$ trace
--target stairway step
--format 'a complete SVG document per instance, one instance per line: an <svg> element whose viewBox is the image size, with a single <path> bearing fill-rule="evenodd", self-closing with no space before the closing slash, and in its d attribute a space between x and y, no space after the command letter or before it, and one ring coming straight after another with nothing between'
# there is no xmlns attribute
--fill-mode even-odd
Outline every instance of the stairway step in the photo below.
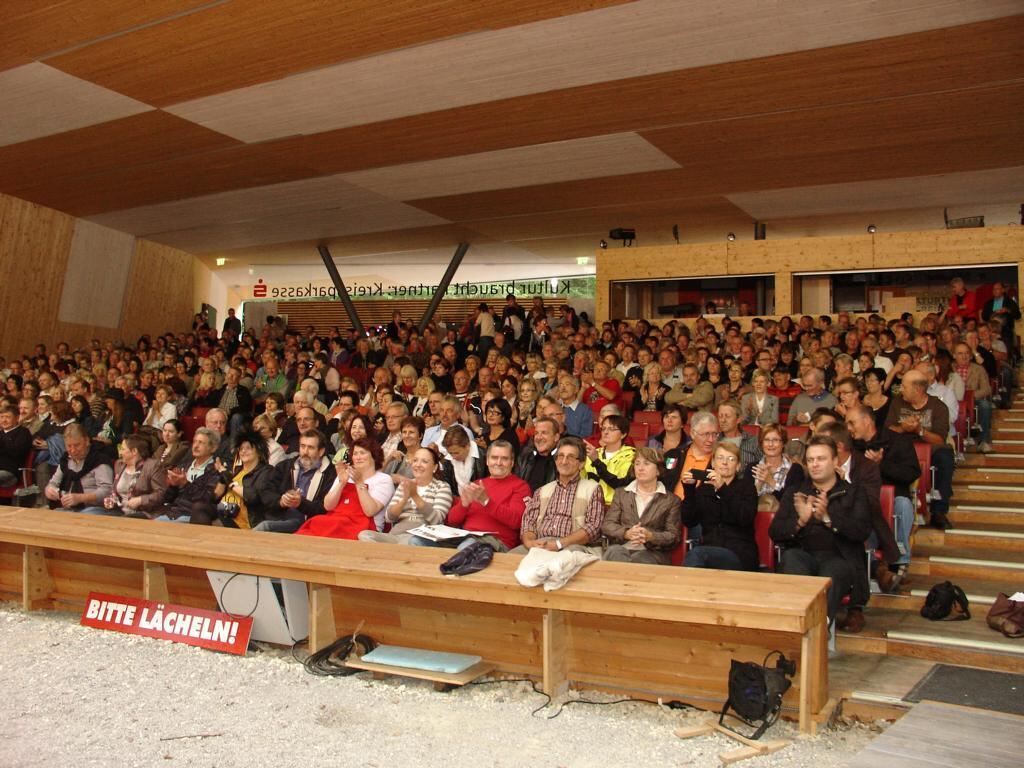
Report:
<svg viewBox="0 0 1024 768"><path fill-rule="evenodd" d="M987 552L998 552L1019 553L1024 560L1024 531L981 529L963 526L944 531L931 528L920 528L914 533L913 547L914 553L929 554L947 554L951 555L964 550Z"/></svg>
<svg viewBox="0 0 1024 768"><path fill-rule="evenodd" d="M960 468L1000 468L1017 469L1024 472L1024 455L1008 454L997 454L993 453L985 454L969 453Z"/></svg>
<svg viewBox="0 0 1024 768"><path fill-rule="evenodd" d="M914 576L931 576L954 581L963 578L979 579L1006 583L1007 585L1024 583L1024 562L975 558L937 556L913 557L908 571Z"/></svg>
<svg viewBox="0 0 1024 768"><path fill-rule="evenodd" d="M1001 486L975 483L963 483L953 482L954 500L958 503L968 504L1001 503L1009 504L1020 503L1024 495L1024 491L1017 489L1012 489Z"/></svg>
<svg viewBox="0 0 1024 768"><path fill-rule="evenodd" d="M917 611L874 607L870 604L865 612L866 624L862 633L853 634L840 630L836 638L837 649L842 653L851 652L873 653L891 656L918 658L959 665L966 665L999 671L1024 672L1024 645L989 629L984 619L987 609L982 604L969 621L951 622L933 622L921 617ZM914 599L919 607L922 600Z"/></svg>
<svg viewBox="0 0 1024 768"><path fill-rule="evenodd" d="M1015 487L1024 492L1024 465L1020 468L1014 467L996 467L976 466L965 464L955 471L954 478L957 484L980 484Z"/></svg>
<svg viewBox="0 0 1024 768"><path fill-rule="evenodd" d="M971 504L954 499L956 503L951 507L949 516L954 525L970 527L980 524L1004 526L1009 530L1024 530L1024 508L1014 505L980 504Z"/></svg>

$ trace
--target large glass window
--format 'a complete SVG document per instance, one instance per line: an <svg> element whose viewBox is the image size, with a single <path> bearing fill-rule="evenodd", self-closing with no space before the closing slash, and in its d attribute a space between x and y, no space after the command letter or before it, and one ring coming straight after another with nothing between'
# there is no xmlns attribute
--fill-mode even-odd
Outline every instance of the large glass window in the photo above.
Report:
<svg viewBox="0 0 1024 768"><path fill-rule="evenodd" d="M611 317L632 318L662 319L696 317L702 314L726 314L733 316L773 314L774 310L774 275L754 275L748 276L686 278L659 280L611 281L610 301ZM715 312L709 311L708 304L715 304Z"/></svg>

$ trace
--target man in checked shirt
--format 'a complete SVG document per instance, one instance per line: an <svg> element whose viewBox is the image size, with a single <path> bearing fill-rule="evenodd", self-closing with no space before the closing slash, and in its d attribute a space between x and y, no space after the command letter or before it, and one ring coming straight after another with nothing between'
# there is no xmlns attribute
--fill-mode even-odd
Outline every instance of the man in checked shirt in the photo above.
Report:
<svg viewBox="0 0 1024 768"><path fill-rule="evenodd" d="M531 547L542 547L551 551L571 550L592 552L600 555L600 532L605 512L603 494L597 481L581 477L581 467L587 455L582 439L566 436L559 441L555 454L557 479L539 488L527 504L521 523L522 545L511 552L524 555Z"/></svg>

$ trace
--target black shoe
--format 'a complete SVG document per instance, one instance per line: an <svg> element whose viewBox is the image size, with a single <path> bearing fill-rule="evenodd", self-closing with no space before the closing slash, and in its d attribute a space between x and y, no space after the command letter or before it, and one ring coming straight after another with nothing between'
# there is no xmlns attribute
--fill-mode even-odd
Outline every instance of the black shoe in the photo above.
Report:
<svg viewBox="0 0 1024 768"><path fill-rule="evenodd" d="M945 513L939 512L931 512L930 526L940 530L948 530L953 528L952 524Z"/></svg>

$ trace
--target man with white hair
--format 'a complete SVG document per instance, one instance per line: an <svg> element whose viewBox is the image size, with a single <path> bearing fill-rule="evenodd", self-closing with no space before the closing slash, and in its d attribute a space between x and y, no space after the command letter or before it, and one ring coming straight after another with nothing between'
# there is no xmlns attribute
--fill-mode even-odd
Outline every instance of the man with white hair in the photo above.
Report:
<svg viewBox="0 0 1024 768"><path fill-rule="evenodd" d="M838 402L833 394L825 388L825 373L819 368L810 368L801 377L801 384L804 391L795 397L790 407L787 425L808 424L813 413L821 408L835 408Z"/></svg>

